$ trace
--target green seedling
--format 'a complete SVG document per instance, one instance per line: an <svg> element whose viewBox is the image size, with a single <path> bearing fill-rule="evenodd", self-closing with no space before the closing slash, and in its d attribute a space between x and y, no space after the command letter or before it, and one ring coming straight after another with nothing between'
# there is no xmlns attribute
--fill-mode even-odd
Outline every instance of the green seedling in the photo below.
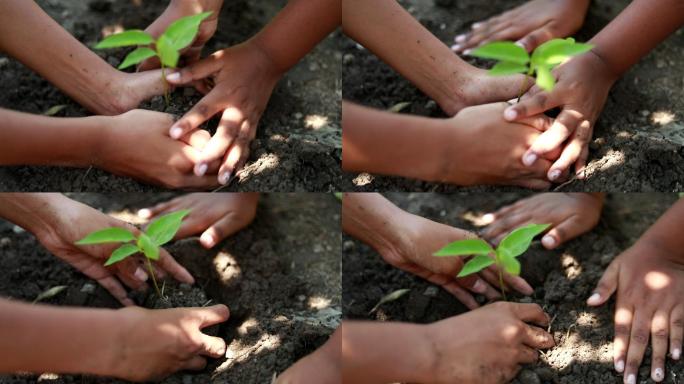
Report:
<svg viewBox="0 0 684 384"><path fill-rule="evenodd" d="M160 298L164 297L158 286L155 276L152 261L159 260L161 246L171 241L180 228L182 221L190 212L189 210L181 210L164 215L151 222L147 228L146 232L142 232L137 236L129 230L123 228L117 227L108 228L91 233L84 238L76 242L75 245L91 245L111 243L122 243L122 245L113 251L103 266L109 266L122 261L131 256L138 253L142 253L145 257L149 274L152 278L156 292Z"/></svg>
<svg viewBox="0 0 684 384"><path fill-rule="evenodd" d="M457 241L447 245L433 255L439 257L464 256L475 255L462 268L457 277L464 277L478 272L494 264L499 267L499 283L503 298L506 300L503 279L503 271L516 276L520 274L521 266L517 258L525 252L529 248L534 237L548 229L551 224L530 224L514 230L501 241L495 250L486 241L479 239L470 239ZM492 253L495 257L491 257Z"/></svg>
<svg viewBox="0 0 684 384"><path fill-rule="evenodd" d="M594 45L583 43L578 43L572 38L565 39L553 39L544 43L535 49L531 55L522 47L512 42L500 41L486 44L473 50L469 55L481 58L499 60L489 71L489 75L502 76L523 73L530 77L535 77L537 86L549 92L554 88L555 79L551 71L558 65L570 58L590 51ZM527 85L527 77L519 92L518 101Z"/></svg>
<svg viewBox="0 0 684 384"><path fill-rule="evenodd" d="M163 79L166 85L165 99L168 106L168 85L166 81L165 72L166 68L176 68L180 57L180 51L186 48L194 41L202 22L212 14L212 11L181 18L172 23L158 39L141 30L129 30L109 36L96 45L95 49L103 49L139 46L127 55L123 62L119 65L118 69L124 69L156 56L160 59Z"/></svg>

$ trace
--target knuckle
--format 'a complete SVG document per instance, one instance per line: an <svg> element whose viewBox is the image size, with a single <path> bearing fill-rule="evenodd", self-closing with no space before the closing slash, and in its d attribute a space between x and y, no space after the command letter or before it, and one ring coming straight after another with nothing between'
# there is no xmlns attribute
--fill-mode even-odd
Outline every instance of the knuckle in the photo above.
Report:
<svg viewBox="0 0 684 384"><path fill-rule="evenodd" d="M641 361L636 359L629 359L627 363L627 367L632 371L638 371L641 363Z"/></svg>
<svg viewBox="0 0 684 384"><path fill-rule="evenodd" d="M652 365L656 366L657 367L661 367L665 365L665 358L662 356L654 356L652 359Z"/></svg>
<svg viewBox="0 0 684 384"><path fill-rule="evenodd" d="M684 318L677 318L672 321L672 325L675 327L682 328L684 327Z"/></svg>
<svg viewBox="0 0 684 384"><path fill-rule="evenodd" d="M659 328L661 329L657 329L653 334L653 336L655 339L662 340L666 340L668 336L668 330L665 328Z"/></svg>
<svg viewBox="0 0 684 384"><path fill-rule="evenodd" d="M618 336L624 336L628 335L630 330L628 326L623 324L616 324L614 328L615 335Z"/></svg>
<svg viewBox="0 0 684 384"><path fill-rule="evenodd" d="M648 342L649 336L649 335L645 330L641 329L637 329L631 337L632 341L640 345L644 345Z"/></svg>

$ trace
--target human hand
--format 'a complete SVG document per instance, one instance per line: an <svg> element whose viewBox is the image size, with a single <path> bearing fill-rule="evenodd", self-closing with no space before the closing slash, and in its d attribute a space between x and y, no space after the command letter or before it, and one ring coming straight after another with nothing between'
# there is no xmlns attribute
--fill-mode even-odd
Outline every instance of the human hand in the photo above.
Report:
<svg viewBox="0 0 684 384"><path fill-rule="evenodd" d="M495 287L499 287L499 269L493 265L477 274L461 278L455 278L464 265L462 257L436 257L432 255L447 244L454 241L477 237L473 233L429 220L416 215L410 214L402 211L401 217L397 218L396 222L400 224L399 230L402 235L399 243L380 249L380 254L386 262L398 268L414 274L442 287L470 309L480 307L471 292L483 294L489 299L497 299L500 295ZM533 293L533 289L522 278L504 273L504 282L509 286L524 294L529 295Z"/></svg>
<svg viewBox="0 0 684 384"><path fill-rule="evenodd" d="M439 154L445 163L439 167L445 175L441 177L442 181L463 185L477 185L488 184L513 185L536 189L546 189L551 185L544 177L556 153L550 152L531 167L526 167L520 160L523 153L542 133L550 124L550 119L542 115L521 119L514 126L500 118L508 103L495 103L466 108L462 110L454 117L444 121L451 129L445 131L452 136L444 141L449 146L443 154Z"/></svg>
<svg viewBox="0 0 684 384"><path fill-rule="evenodd" d="M309 378L316 377L318 384L340 384L342 358L341 354L342 344L342 326L340 326L321 347L298 361L279 376L274 384L290 384L305 383Z"/></svg>
<svg viewBox="0 0 684 384"><path fill-rule="evenodd" d="M205 357L219 358L225 354L226 345L223 339L206 335L201 332L202 328L221 323L227 320L229 316L228 308L223 304L204 308L181 308L158 310L149 310L136 307L122 309L115 315L120 317L121 328L117 331L118 336L110 348L112 352L111 365L114 369L109 375L132 381L157 381L179 370L202 370L207 364Z"/></svg>
<svg viewBox="0 0 684 384"><path fill-rule="evenodd" d="M202 79L211 78L215 84L212 90L200 89L207 95L170 128L169 135L173 138L178 139L192 132L217 113L223 113L215 134L207 144L195 162L194 173L199 176L205 175L214 161L221 160L221 165L218 174L218 182L225 186L247 160L249 153L249 144L254 139L259 121L274 88L282 73L258 44L250 41L219 51L207 58L167 76L167 80L174 85L186 85Z"/></svg>
<svg viewBox="0 0 684 384"><path fill-rule="evenodd" d="M498 244L505 236L518 227L532 223L548 223L552 226L541 239L542 245L548 249L554 249L563 243L580 235L590 230L598 223L603 205L604 194L578 193L544 193L519 200L513 204L504 207L483 217L490 225L481 233L484 238L494 244Z"/></svg>
<svg viewBox="0 0 684 384"><path fill-rule="evenodd" d="M148 276L142 266L142 260L132 257L108 267L103 265L119 244L78 246L74 243L95 231L111 227L122 227L136 234L141 231L129 224L111 217L88 206L67 198L62 195L53 195L41 218L41 225L32 229L43 246L57 257L68 263L85 275L95 280L124 305L134 305L133 301L129 299L122 283L132 289L146 289ZM186 269L175 261L168 252L160 247L160 258L155 264L155 273L161 277L167 274L184 283L193 284L195 280Z"/></svg>
<svg viewBox="0 0 684 384"><path fill-rule="evenodd" d="M587 301L588 305L598 306L603 304L616 292L615 335L613 350L615 370L624 374L624 384L636 384L640 367L650 336L652 348L651 377L656 383L665 379L665 361L669 343L670 356L677 361L681 355L684 326L684 260L681 250L665 249L662 244L642 238L630 248L615 258L605 271L594 292Z"/></svg>
<svg viewBox="0 0 684 384"><path fill-rule="evenodd" d="M214 176L196 176L191 173L194 163L199 159L201 151L209 140L208 132L201 130L189 133L183 136L181 142L168 138L168 129L174 122L173 116L163 113L141 110L134 110L124 114L106 119L100 142L102 146L95 153L94 165L115 174L126 176L175 189L207 189L219 186ZM218 168L218 161L209 165L209 173L215 173Z"/></svg>
<svg viewBox="0 0 684 384"><path fill-rule="evenodd" d="M138 212L139 216L145 219L153 219L161 215L175 211L189 209L190 213L185 219L175 237L177 240L201 233L200 242L205 248L211 248L224 239L250 224L255 216L259 195L255 193L223 193L219 194L205 193L195 193L178 197L172 200L160 203L153 207L142 209Z"/></svg>
<svg viewBox="0 0 684 384"><path fill-rule="evenodd" d="M452 50L465 53L469 50L490 42L506 40L514 40L529 52L548 40L570 36L576 32L582 25L589 6L590 0L531 0L515 8L481 22L474 23L470 32L456 36Z"/></svg>
<svg viewBox="0 0 684 384"><path fill-rule="evenodd" d="M560 106L562 110L551 126L540 136L524 154L522 158L524 165L531 167L544 155L562 149L560 156L551 166L547 173L548 181L559 181L574 163L576 176L581 179L585 177L584 172L589 152L588 145L592 137L594 125L606 101L609 91L617 78L602 58L592 51L576 56L552 71L558 82L552 92L545 92L535 85L522 99L519 103L506 109L503 115L507 121L520 121Z"/></svg>
<svg viewBox="0 0 684 384"><path fill-rule="evenodd" d="M223 0L171 0L165 11L144 31L156 38L160 37L171 23L183 17L190 16L205 12L212 12L212 14L200 24L198 33L192 44L181 52L181 57L184 61L186 65L195 62L200 59L203 47L213 36L217 29L219 16L223 4ZM158 58L154 57L143 62L138 67L138 71L146 71L160 67L160 63Z"/></svg>
<svg viewBox="0 0 684 384"><path fill-rule="evenodd" d="M423 382L439 383L503 383L512 380L522 365L536 362L538 358L537 349L549 348L555 345L553 337L537 325L547 327L550 319L537 304L525 304L505 302L497 302L467 313L424 326L425 335L423 339L429 348L428 359L433 363L425 365L431 368Z"/></svg>

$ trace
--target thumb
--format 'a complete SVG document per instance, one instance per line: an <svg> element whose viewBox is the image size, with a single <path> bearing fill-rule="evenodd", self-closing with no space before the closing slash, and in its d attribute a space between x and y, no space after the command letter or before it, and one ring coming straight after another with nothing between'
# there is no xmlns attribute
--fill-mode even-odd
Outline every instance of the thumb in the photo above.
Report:
<svg viewBox="0 0 684 384"><path fill-rule="evenodd" d="M166 78L169 83L176 85L185 85L210 76L221 69L222 65L221 57L223 52L219 51L203 60L196 62L177 71L167 75Z"/></svg>
<svg viewBox="0 0 684 384"><path fill-rule="evenodd" d="M591 306L599 306L605 303L615 291L617 287L618 281L619 264L618 261L613 261L609 266L604 273L592 295L587 299L587 304Z"/></svg>
<svg viewBox="0 0 684 384"><path fill-rule="evenodd" d="M540 45L549 40L553 39L555 34L551 28L543 27L544 28L537 29L527 35L516 42L516 44L522 46L527 52L531 52L535 49Z"/></svg>
<svg viewBox="0 0 684 384"><path fill-rule="evenodd" d="M222 304L209 307L201 308L194 308L190 309L194 312L200 323L200 328L204 328L210 326L221 323L225 321L229 318L230 314L228 307Z"/></svg>
<svg viewBox="0 0 684 384"><path fill-rule="evenodd" d="M577 216L573 216L552 228L542 237L541 242L544 247L548 249L554 249L566 241L576 237L586 231L586 225L582 225Z"/></svg>

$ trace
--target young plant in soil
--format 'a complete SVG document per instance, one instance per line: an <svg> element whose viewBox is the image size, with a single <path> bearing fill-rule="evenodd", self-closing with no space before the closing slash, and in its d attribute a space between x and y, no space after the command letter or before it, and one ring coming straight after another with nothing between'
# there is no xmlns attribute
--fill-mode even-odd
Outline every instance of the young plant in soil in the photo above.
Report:
<svg viewBox="0 0 684 384"><path fill-rule="evenodd" d="M204 20L210 16L213 12L207 12L181 18L172 23L158 39L141 30L129 30L116 34L107 37L95 46L96 49L118 48L132 46L139 46L129 53L118 68L124 69L137 64L152 57L158 57L161 63L162 77L166 86L165 95L166 106L169 105L168 85L165 75L166 68L177 68L181 50L189 46L194 40L199 31L199 27Z"/></svg>
<svg viewBox="0 0 684 384"><path fill-rule="evenodd" d="M182 221L190 212L189 210L181 210L164 215L151 222L147 228L146 232L142 232L136 237L133 233L126 229L118 227L109 228L93 232L75 243L77 245L90 245L112 243L123 243L120 247L114 250L103 266L109 266L122 261L131 256L137 253L142 253L145 257L146 263L149 273L152 278L157 295L163 299L163 294L160 290L155 277L152 262L159 259L161 246L171 241L180 228Z"/></svg>
<svg viewBox="0 0 684 384"><path fill-rule="evenodd" d="M481 58L499 60L488 73L494 76L502 76L522 73L536 78L536 84L541 88L549 92L554 88L555 80L551 70L571 57L585 53L592 49L594 45L583 43L578 43L572 38L565 39L553 39L544 43L535 49L531 55L522 47L512 42L499 41L486 44L473 50L469 55ZM527 85L527 77L521 86L518 97L518 103Z"/></svg>
<svg viewBox="0 0 684 384"><path fill-rule="evenodd" d="M509 234L501 241L495 250L486 241L479 239L469 239L457 241L447 245L435 253L434 256L441 257L464 256L474 255L474 257L465 263L457 277L464 277L472 274L477 273L493 264L497 264L499 271L499 279L500 289L504 300L506 300L505 289L503 278L503 271L516 276L520 274L521 266L517 258L525 252L529 248L534 237L549 228L550 224L531 224L517 228ZM494 257L490 257L493 253Z"/></svg>

